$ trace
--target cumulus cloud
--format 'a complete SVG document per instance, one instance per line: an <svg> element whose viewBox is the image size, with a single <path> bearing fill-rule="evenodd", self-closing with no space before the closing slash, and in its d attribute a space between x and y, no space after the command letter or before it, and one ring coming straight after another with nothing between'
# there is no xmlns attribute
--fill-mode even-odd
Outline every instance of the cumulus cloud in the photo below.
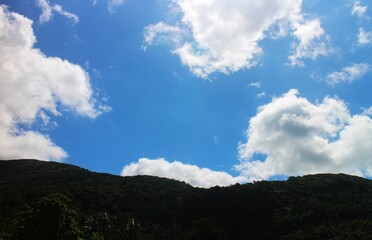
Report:
<svg viewBox="0 0 372 240"><path fill-rule="evenodd" d="M233 177L225 172L213 171L207 168L199 168L198 166L186 164L177 161L173 162L167 162L164 158L154 159L140 158L137 163L132 163L124 167L121 173L122 176L148 175L155 176L164 177L177 180L186 182L193 186L206 188L215 186L217 185L222 186L226 186L237 183L239 179Z"/></svg>
<svg viewBox="0 0 372 240"><path fill-rule="evenodd" d="M319 19L307 20L301 12L302 0L264 0L260 1L250 0L235 0L233 5L229 0L212 0L208 1L188 0L175 0L174 3L183 17L174 27L181 29L184 34L181 39L176 34L177 40L172 43L173 53L179 56L183 64L187 66L196 75L203 78L214 72L221 72L227 74L243 69L255 66L263 51L259 44L265 38L277 38L293 33L299 43L294 45L294 53L291 58L292 65L298 65L303 64L303 59L309 58L314 59L319 56L328 53L324 39L326 36L325 31L321 28ZM161 24L167 31L176 32L168 25ZM153 31L154 35L159 34L164 35L164 31ZM145 37L149 36L146 31ZM145 40L148 44L152 42ZM171 38L175 35L167 36Z"/></svg>
<svg viewBox="0 0 372 240"><path fill-rule="evenodd" d="M365 115L370 116L372 117L372 107L370 107L366 109L363 109L363 113L361 114Z"/></svg>
<svg viewBox="0 0 372 240"><path fill-rule="evenodd" d="M344 68L340 71L331 73L326 77L326 81L331 85L333 85L337 84L341 82L352 82L362 77L371 70L371 66L369 64L363 63L359 63L361 64L353 64L349 66Z"/></svg>
<svg viewBox="0 0 372 240"><path fill-rule="evenodd" d="M247 132L247 142L239 145L240 164L235 167L244 176L249 180L266 179L278 175L300 175L318 173L344 173L368 177L372 176L372 119L366 115L361 114L352 116L343 101L337 98L326 97L321 103L313 104L306 99L298 96L297 90L291 90L282 96L273 99L271 103L260 107L257 115L251 118Z"/></svg>
<svg viewBox="0 0 372 240"><path fill-rule="evenodd" d="M372 42L372 32L367 32L362 28L359 29L358 40L358 45L364 45L371 44Z"/></svg>
<svg viewBox="0 0 372 240"><path fill-rule="evenodd" d="M38 0L37 3L40 8L41 8L42 12L42 13L39 18L39 20L42 24L43 23L50 21L53 16L53 12L56 12L65 17L70 19L75 23L79 22L79 20L78 16L63 9L64 8L60 5L56 4L52 6L49 4L48 0Z"/></svg>
<svg viewBox="0 0 372 240"><path fill-rule="evenodd" d="M367 10L367 6L363 6L361 5L361 1L359 0L354 0L353 5L352 11L352 15L358 15L358 17L362 17L366 12Z"/></svg>
<svg viewBox="0 0 372 240"><path fill-rule="evenodd" d="M304 59L309 58L313 60L320 56L326 56L332 51L328 43L327 37L324 30L321 26L320 19L312 19L314 20L295 22L293 25L294 30L293 34L300 42L293 44L293 54L289 56L290 64L292 66L304 66Z"/></svg>
<svg viewBox="0 0 372 240"><path fill-rule="evenodd" d="M96 107L97 102L92 96L92 91L88 74L79 66L57 57L49 57L44 55L40 49L33 48L36 41L32 27L32 20L13 12L9 12L5 6L0 6L0 126L0 159L27 158L35 158L59 161L66 157L67 153L61 148L55 145L48 136L36 131L32 130L32 124L39 120L45 123L49 122L50 116L60 116L64 112L68 110L83 116L94 118L103 111L108 110L108 106Z"/></svg>
<svg viewBox="0 0 372 240"><path fill-rule="evenodd" d="M124 4L124 0L109 0L108 3L108 9L110 12L114 12L116 8Z"/></svg>

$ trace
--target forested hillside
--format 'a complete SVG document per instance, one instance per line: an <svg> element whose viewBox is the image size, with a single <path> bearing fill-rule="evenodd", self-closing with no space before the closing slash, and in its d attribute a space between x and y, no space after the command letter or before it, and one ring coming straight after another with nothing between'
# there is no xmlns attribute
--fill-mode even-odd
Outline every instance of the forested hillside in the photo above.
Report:
<svg viewBox="0 0 372 240"><path fill-rule="evenodd" d="M0 161L0 239L65 239L167 239L171 240L184 239L225 239L233 240L262 239L372 239L372 180L340 174L336 175L329 174L313 175L301 177L292 177L285 181L265 181L225 187L216 187L208 189L199 189L182 182L150 176L124 177L92 172L72 165L32 160L18 160L14 161Z"/></svg>

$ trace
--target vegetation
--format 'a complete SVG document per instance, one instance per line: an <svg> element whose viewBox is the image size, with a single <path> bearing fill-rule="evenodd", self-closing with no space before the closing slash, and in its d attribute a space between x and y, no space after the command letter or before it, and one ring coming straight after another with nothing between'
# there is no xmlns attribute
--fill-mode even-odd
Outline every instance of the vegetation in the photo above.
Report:
<svg viewBox="0 0 372 240"><path fill-rule="evenodd" d="M71 202L66 197L60 194L51 194L40 200L35 206L25 213L25 215L20 222L19 238L25 240L33 240L36 238L42 240L48 240L52 239L56 240L71 239L78 240L80 234L78 226L76 222L76 213L71 209L69 203Z"/></svg>
<svg viewBox="0 0 372 240"><path fill-rule="evenodd" d="M19 240L34 239L66 240L79 239L84 240L149 239L186 240L211 239L215 240L278 239L288 240L293 239L372 239L372 180L341 174L324 174L290 178L286 181L258 182L227 187L215 187L208 189L195 188L185 183L167 179L147 176L123 177L91 172L71 165L33 160L18 160L16 161L0 161L0 240Z"/></svg>

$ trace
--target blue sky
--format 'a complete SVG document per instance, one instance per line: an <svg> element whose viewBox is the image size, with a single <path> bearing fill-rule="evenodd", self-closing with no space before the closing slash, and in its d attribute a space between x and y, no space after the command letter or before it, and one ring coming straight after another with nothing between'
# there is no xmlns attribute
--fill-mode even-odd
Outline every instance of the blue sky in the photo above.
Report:
<svg viewBox="0 0 372 240"><path fill-rule="evenodd" d="M3 140L0 144L0 159L32 158L70 163L94 171L125 175L145 174L179 179L195 186L205 187L268 179L280 179L286 176L329 172L336 173L340 172L367 177L372 177L372 60L372 23L371 1L357 0L322 1L318 0L270 0L206 1L188 0L156 1L84 0L76 1L42 0L22 1L2 0L0 34L0 134Z"/></svg>

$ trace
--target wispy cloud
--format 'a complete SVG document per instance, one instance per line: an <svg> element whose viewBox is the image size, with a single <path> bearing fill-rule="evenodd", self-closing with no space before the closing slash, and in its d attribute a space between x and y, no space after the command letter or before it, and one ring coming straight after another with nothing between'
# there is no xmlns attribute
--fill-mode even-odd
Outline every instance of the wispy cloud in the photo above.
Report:
<svg viewBox="0 0 372 240"><path fill-rule="evenodd" d="M108 3L108 9L110 12L114 12L116 9L117 8L122 5L124 4L124 0L109 0Z"/></svg>
<svg viewBox="0 0 372 240"><path fill-rule="evenodd" d="M352 10L352 15L358 15L356 16L361 17L366 13L367 9L367 6L362 6L361 4L361 0L354 0Z"/></svg>
<svg viewBox="0 0 372 240"><path fill-rule="evenodd" d="M73 21L73 23L78 23L79 21L79 17L76 15L63 9L63 7L62 6L58 4L52 5L47 1L49 0L37 0L38 5L41 9L42 10L42 14L40 15L39 20L42 24L51 20L53 16L53 13L56 12L61 15Z"/></svg>
<svg viewBox="0 0 372 240"><path fill-rule="evenodd" d="M349 66L344 68L340 71L333 72L329 74L326 76L326 80L330 85L334 85L343 82L352 82L362 77L371 70L371 65L365 63L361 63L359 64L353 64Z"/></svg>
<svg viewBox="0 0 372 240"><path fill-rule="evenodd" d="M182 31L178 26L174 26L167 24L163 22L159 22L159 23L146 26L144 36L144 44L142 47L145 52L147 48L147 47L151 45L155 45L162 44L166 43L170 41L174 46L178 46L180 45L182 41L182 37L184 36L185 32Z"/></svg>
<svg viewBox="0 0 372 240"><path fill-rule="evenodd" d="M358 45L367 45L372 43L372 32L367 32L362 28L359 29L358 40Z"/></svg>
<svg viewBox="0 0 372 240"><path fill-rule="evenodd" d="M78 23L79 22L79 18L78 16L63 9L61 5L56 4L53 8L54 10L55 11L65 17L71 19L74 23Z"/></svg>
<svg viewBox="0 0 372 240"><path fill-rule="evenodd" d="M258 93L256 97L259 99L263 98L267 95L266 94L265 92L260 92L262 93Z"/></svg>
<svg viewBox="0 0 372 240"><path fill-rule="evenodd" d="M261 83L259 82L251 82L249 85L250 87L259 88L261 87Z"/></svg>

